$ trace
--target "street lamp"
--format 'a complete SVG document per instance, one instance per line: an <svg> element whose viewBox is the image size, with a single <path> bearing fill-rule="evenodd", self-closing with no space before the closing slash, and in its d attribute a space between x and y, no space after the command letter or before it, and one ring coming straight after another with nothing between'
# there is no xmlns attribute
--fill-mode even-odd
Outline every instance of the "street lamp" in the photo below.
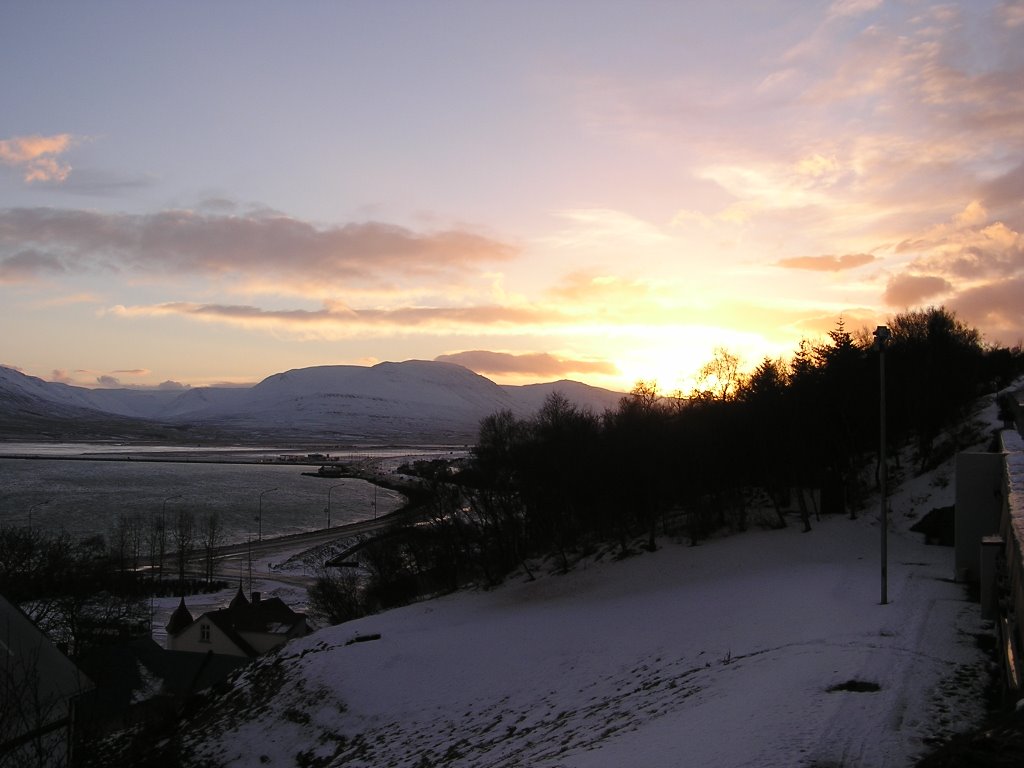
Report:
<svg viewBox="0 0 1024 768"><path fill-rule="evenodd" d="M258 541L262 541L262 500L264 495L278 490L278 488L272 488L260 492L259 497L258 529Z"/></svg>
<svg viewBox="0 0 1024 768"><path fill-rule="evenodd" d="M328 491L327 521L327 528L329 529L331 526L331 491L337 487L341 487L346 484L338 484L330 487Z"/></svg>
<svg viewBox="0 0 1024 768"><path fill-rule="evenodd" d="M880 463L879 475L880 493L881 562L881 605L887 604L887 492L886 415L885 358L885 350L886 344L891 338L891 333L887 326L878 326L874 332L875 341L873 347L879 354L880 408L879 407Z"/></svg>
<svg viewBox="0 0 1024 768"><path fill-rule="evenodd" d="M28 522L29 532L31 533L33 526L33 511L37 508L49 504L53 499L49 499L30 506L28 513Z"/></svg>
<svg viewBox="0 0 1024 768"><path fill-rule="evenodd" d="M161 520L164 520L167 502L173 500L182 498L182 494L177 494L165 498L162 503L161 514Z"/></svg>

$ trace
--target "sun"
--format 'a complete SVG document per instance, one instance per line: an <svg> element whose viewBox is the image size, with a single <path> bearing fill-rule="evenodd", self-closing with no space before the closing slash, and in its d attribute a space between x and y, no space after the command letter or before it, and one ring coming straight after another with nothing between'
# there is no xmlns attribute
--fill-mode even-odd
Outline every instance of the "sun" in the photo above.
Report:
<svg viewBox="0 0 1024 768"><path fill-rule="evenodd" d="M694 388L697 373L706 360L696 355L680 355L679 350L664 348L636 348L622 353L616 360L623 388L630 392L639 381L656 385L657 391L661 396L668 396L676 393L689 394Z"/></svg>

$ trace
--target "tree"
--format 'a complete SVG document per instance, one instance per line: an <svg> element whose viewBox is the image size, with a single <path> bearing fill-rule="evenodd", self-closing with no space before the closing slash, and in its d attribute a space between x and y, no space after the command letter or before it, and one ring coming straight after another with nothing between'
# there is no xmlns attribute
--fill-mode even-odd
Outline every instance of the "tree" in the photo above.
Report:
<svg viewBox="0 0 1024 768"><path fill-rule="evenodd" d="M978 393L983 369L983 351L979 332L960 321L953 312L941 307L899 313L888 323L893 336L887 348L887 376L894 391L900 395L893 412L894 426L904 434L910 432L915 436L920 472L931 466L935 441L944 428L963 418L965 408Z"/></svg>
<svg viewBox="0 0 1024 768"><path fill-rule="evenodd" d="M175 525L173 533L178 565L178 579L184 590L185 575L188 559L191 553L195 538L195 522L193 513L186 509L179 509L175 517Z"/></svg>
<svg viewBox="0 0 1024 768"><path fill-rule="evenodd" d="M214 575L215 557L216 550L224 539L223 527L218 512L211 512L204 518L201 536L201 544L203 552L204 566L204 576L207 584L212 583Z"/></svg>
<svg viewBox="0 0 1024 768"><path fill-rule="evenodd" d="M739 372L740 358L723 347L716 347L712 359L703 365L698 373L695 391L698 397L725 400L729 400L740 380Z"/></svg>

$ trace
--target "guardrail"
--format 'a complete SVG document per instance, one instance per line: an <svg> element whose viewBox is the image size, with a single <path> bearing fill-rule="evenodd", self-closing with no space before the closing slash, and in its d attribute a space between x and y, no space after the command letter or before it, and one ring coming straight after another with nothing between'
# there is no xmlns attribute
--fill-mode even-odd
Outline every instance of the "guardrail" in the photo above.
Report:
<svg viewBox="0 0 1024 768"><path fill-rule="evenodd" d="M1015 699L1020 697L1024 683L1024 659L1021 654L1024 644L1024 439L1019 431L1005 429L1001 434L1004 463L1002 502L1002 513L1000 523L1001 555L995 568L996 623L1007 687ZM983 592L982 599L984 604L986 596Z"/></svg>

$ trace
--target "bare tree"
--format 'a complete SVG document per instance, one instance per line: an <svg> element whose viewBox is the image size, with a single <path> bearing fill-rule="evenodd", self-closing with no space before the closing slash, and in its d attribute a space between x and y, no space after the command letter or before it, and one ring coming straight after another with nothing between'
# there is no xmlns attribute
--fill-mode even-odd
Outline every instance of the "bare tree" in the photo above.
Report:
<svg viewBox="0 0 1024 768"><path fill-rule="evenodd" d="M205 579L207 584L213 582L216 549L223 542L224 536L223 527L217 512L213 512L204 517L202 532L201 545L203 550Z"/></svg>
<svg viewBox="0 0 1024 768"><path fill-rule="evenodd" d="M195 540L195 521L192 512L181 508L176 515L173 534L178 564L178 571L179 581L184 583L186 566Z"/></svg>
<svg viewBox="0 0 1024 768"><path fill-rule="evenodd" d="M695 388L699 395L719 400L728 400L732 396L740 381L739 369L740 365L740 358L723 347L715 347L713 358L702 366L697 376L697 384Z"/></svg>
<svg viewBox="0 0 1024 768"><path fill-rule="evenodd" d="M168 532L165 519L162 514L151 518L147 539L147 545L150 567L157 572L158 579L162 581L164 563L166 556L168 541Z"/></svg>

